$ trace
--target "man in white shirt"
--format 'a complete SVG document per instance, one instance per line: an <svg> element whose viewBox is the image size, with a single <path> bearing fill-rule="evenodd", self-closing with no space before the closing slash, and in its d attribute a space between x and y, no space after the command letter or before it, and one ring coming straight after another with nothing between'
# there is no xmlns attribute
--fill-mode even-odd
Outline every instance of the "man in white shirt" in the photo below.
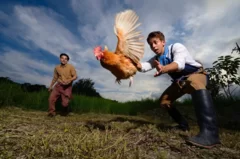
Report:
<svg viewBox="0 0 240 159"><path fill-rule="evenodd" d="M219 135L216 119L216 115L212 99L209 93L206 89L207 81L207 76L204 71L201 63L195 61L188 51L185 46L179 43L176 43L172 45L165 46L165 38L164 34L159 31L154 31L156 32L151 32L148 36L147 41L151 48L151 49L156 55L149 60L149 61L138 64L139 72L146 72L156 68L157 71L153 77L156 77L167 72L171 78L173 82L163 93L160 98L160 106L167 109L168 113L178 124L177 128L184 131L189 130L188 122L185 119L176 108L176 107L172 105L174 101L185 94L191 94L200 130L199 134L186 140L187 143L199 146L205 148L211 148L219 144L220 144Z"/></svg>

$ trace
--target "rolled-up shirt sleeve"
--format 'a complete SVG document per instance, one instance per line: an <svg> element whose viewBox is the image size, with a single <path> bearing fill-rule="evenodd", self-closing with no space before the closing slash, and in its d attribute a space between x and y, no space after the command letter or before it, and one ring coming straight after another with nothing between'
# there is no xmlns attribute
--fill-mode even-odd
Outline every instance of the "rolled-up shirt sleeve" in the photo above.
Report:
<svg viewBox="0 0 240 159"><path fill-rule="evenodd" d="M153 64L154 60L155 60L155 56L153 57L147 61L145 62L141 62L141 66L142 66L141 70L138 71L143 72L147 72L155 68Z"/></svg>
<svg viewBox="0 0 240 159"><path fill-rule="evenodd" d="M177 44L174 44L174 46L172 50L173 56L173 62L174 62L178 64L178 70L180 71L184 69L185 68L186 58L189 53L188 52L187 48L183 45L179 43L175 43Z"/></svg>

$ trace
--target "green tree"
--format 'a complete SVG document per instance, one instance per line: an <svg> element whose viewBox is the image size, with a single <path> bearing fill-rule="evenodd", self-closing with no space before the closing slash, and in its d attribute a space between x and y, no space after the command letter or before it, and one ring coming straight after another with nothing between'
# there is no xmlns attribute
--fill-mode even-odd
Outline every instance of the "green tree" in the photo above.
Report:
<svg viewBox="0 0 240 159"><path fill-rule="evenodd" d="M94 82L90 79L89 78L87 79L79 79L75 84L74 82L73 88L73 92L74 94L83 95L90 96L101 97L99 93L95 90L94 86Z"/></svg>
<svg viewBox="0 0 240 159"><path fill-rule="evenodd" d="M3 82L11 83L15 83L8 77L0 77L0 83L5 83Z"/></svg>
<svg viewBox="0 0 240 159"><path fill-rule="evenodd" d="M234 100L233 95L234 90L239 87L240 83L239 71L240 63L240 58L238 54L235 58L233 55L225 55L227 56L222 56L218 57L218 60L213 62L213 67L211 68L207 68L206 70L209 74L210 80L209 87L211 91L213 97L215 98L220 95L220 90L223 90L226 97L231 100ZM237 43L235 44L237 45L232 51L232 53L240 53L240 49Z"/></svg>
<svg viewBox="0 0 240 159"><path fill-rule="evenodd" d="M28 92L37 92L45 90L47 90L46 86L45 85L33 84L33 85L29 83L24 83L20 85L22 86L21 87L23 91Z"/></svg>

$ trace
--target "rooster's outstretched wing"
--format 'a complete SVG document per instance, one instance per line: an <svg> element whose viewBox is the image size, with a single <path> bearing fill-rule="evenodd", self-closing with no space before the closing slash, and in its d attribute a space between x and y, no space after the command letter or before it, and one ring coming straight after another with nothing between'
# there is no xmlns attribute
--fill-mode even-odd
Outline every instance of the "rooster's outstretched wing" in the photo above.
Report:
<svg viewBox="0 0 240 159"><path fill-rule="evenodd" d="M137 25L137 22L139 18L133 10L127 10L122 12L121 12L116 15L115 20L114 31L118 39L118 41L115 53L118 54L123 54L131 59L136 63L138 63L143 56L144 52L144 43L140 41L142 40L141 32L137 31L136 29L140 24L139 22Z"/></svg>

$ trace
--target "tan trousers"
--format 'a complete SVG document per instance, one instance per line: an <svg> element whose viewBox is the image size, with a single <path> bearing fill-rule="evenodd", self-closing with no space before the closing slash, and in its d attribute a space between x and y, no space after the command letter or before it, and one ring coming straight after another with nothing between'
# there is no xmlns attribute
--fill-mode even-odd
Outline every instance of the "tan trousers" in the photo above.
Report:
<svg viewBox="0 0 240 159"><path fill-rule="evenodd" d="M188 77L185 83L185 85L182 85L177 83L173 83L164 91L159 100L160 100L160 106L166 108L166 107L169 108L173 102L185 94L192 94L195 90L206 89L207 81L206 75L201 73L195 73L197 74L193 74Z"/></svg>

